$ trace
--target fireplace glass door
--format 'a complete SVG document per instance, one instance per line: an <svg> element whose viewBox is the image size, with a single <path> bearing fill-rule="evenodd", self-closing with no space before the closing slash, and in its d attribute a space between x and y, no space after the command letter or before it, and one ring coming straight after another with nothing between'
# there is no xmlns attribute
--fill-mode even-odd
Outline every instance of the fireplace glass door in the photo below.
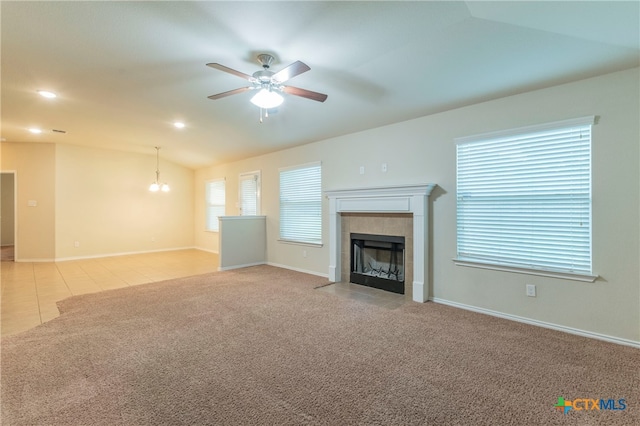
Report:
<svg viewBox="0 0 640 426"><path fill-rule="evenodd" d="M351 233L351 265L350 282L390 291L395 293L404 294L404 260L405 244L404 237L398 236L375 235Z"/></svg>

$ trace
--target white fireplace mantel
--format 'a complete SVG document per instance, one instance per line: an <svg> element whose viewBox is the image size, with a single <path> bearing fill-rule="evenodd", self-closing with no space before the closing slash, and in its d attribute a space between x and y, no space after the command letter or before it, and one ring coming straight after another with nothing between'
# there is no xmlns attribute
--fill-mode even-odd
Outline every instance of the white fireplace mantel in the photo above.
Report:
<svg viewBox="0 0 640 426"><path fill-rule="evenodd" d="M329 249L330 253L329 276L330 281L335 282L341 281L341 222L340 213L409 213L413 215L413 266L413 300L419 302L426 302L428 298L429 257L428 212L428 197L436 184L423 184L421 185L411 185L325 191L325 195L329 198L330 224Z"/></svg>

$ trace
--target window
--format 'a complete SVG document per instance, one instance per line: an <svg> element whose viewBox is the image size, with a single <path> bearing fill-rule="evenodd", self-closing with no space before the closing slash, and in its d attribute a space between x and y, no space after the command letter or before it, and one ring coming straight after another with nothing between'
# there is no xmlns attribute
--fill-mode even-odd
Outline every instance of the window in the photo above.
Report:
<svg viewBox="0 0 640 426"><path fill-rule="evenodd" d="M322 244L321 227L322 193L321 188L321 166L319 162L313 164L289 168L280 170L280 240L314 244Z"/></svg>
<svg viewBox="0 0 640 426"><path fill-rule="evenodd" d="M239 181L239 201L240 215L244 216L255 215L260 215L260 171L255 172L241 173Z"/></svg>
<svg viewBox="0 0 640 426"><path fill-rule="evenodd" d="M218 217L225 215L225 179L219 179L206 182L206 231L219 231L219 224Z"/></svg>
<svg viewBox="0 0 640 426"><path fill-rule="evenodd" d="M496 268L523 272L593 281L591 257L591 129L595 116L556 123L457 139L457 263L464 264L499 265L507 268Z"/></svg>

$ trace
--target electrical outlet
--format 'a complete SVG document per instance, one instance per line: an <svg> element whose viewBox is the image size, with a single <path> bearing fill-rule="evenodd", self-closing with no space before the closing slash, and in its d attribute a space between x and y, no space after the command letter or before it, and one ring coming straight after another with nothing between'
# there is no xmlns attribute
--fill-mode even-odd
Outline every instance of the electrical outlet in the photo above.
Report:
<svg viewBox="0 0 640 426"><path fill-rule="evenodd" d="M536 297L536 287L535 285L527 284L526 287L526 295L530 297Z"/></svg>
<svg viewBox="0 0 640 426"><path fill-rule="evenodd" d="M74 247L76 248L80 247L80 243L79 241L75 241L74 243Z"/></svg>
<svg viewBox="0 0 640 426"><path fill-rule="evenodd" d="M387 163L382 163L381 170L383 172L387 172Z"/></svg>
<svg viewBox="0 0 640 426"><path fill-rule="evenodd" d="M305 257L306 259L307 255L307 251L305 250L303 250L303 257Z"/></svg>
<svg viewBox="0 0 640 426"><path fill-rule="evenodd" d="M359 168L359 172L362 176L365 172L365 168L364 166L360 166Z"/></svg>

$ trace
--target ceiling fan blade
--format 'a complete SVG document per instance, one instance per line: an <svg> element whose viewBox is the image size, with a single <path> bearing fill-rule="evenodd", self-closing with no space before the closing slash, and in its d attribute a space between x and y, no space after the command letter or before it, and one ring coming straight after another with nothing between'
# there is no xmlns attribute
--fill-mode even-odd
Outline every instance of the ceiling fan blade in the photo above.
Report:
<svg viewBox="0 0 640 426"><path fill-rule="evenodd" d="M276 73L272 76L272 79L282 83L298 75L310 70L310 67L300 61L297 61L280 71Z"/></svg>
<svg viewBox="0 0 640 426"><path fill-rule="evenodd" d="M284 86L282 89L285 93L306 98L317 101L323 102L327 99L328 95L312 91L291 86Z"/></svg>
<svg viewBox="0 0 640 426"><path fill-rule="evenodd" d="M215 100L232 95L245 92L252 89L252 87L242 87L244 88L240 88L217 94L209 96L207 97L210 99Z"/></svg>
<svg viewBox="0 0 640 426"><path fill-rule="evenodd" d="M233 69L217 63L208 63L207 66L226 72L251 81L252 80L252 76Z"/></svg>

